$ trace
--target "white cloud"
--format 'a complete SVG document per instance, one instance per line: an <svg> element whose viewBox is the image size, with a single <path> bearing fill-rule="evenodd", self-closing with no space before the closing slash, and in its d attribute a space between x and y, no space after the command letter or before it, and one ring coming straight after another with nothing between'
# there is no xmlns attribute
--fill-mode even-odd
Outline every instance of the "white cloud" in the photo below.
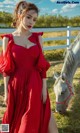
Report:
<svg viewBox="0 0 80 133"><path fill-rule="evenodd" d="M1 9L0 10L2 12L5 10Z"/></svg>
<svg viewBox="0 0 80 133"><path fill-rule="evenodd" d="M36 4L40 4L44 1L42 0L26 0L27 2L31 2Z"/></svg>
<svg viewBox="0 0 80 133"><path fill-rule="evenodd" d="M13 10L13 9L16 3L20 1L18 0L5 0L2 2L0 2L0 11L11 12L12 14Z"/></svg>
<svg viewBox="0 0 80 133"><path fill-rule="evenodd" d="M58 0L49 0L52 2L56 2Z"/></svg>
<svg viewBox="0 0 80 133"><path fill-rule="evenodd" d="M53 9L52 12L53 14L57 14L58 13L58 9Z"/></svg>
<svg viewBox="0 0 80 133"><path fill-rule="evenodd" d="M49 8L41 8L40 11L41 15L42 14L48 13L49 15L50 11Z"/></svg>
<svg viewBox="0 0 80 133"><path fill-rule="evenodd" d="M48 8L41 8L42 13L44 11L48 11L50 9Z"/></svg>
<svg viewBox="0 0 80 133"><path fill-rule="evenodd" d="M1 3L0 1L0 5L3 5L2 1Z"/></svg>
<svg viewBox="0 0 80 133"><path fill-rule="evenodd" d="M4 7L1 3L0 5L0 8Z"/></svg>
<svg viewBox="0 0 80 133"><path fill-rule="evenodd" d="M50 0L52 2L57 2L58 0ZM60 0L58 1L63 1L65 0Z"/></svg>
<svg viewBox="0 0 80 133"><path fill-rule="evenodd" d="M68 12L77 6L77 4L66 4L66 5L62 7L60 12L63 13L64 12Z"/></svg>
<svg viewBox="0 0 80 133"><path fill-rule="evenodd" d="M15 8L11 5L7 5L4 7L9 8Z"/></svg>
<svg viewBox="0 0 80 133"><path fill-rule="evenodd" d="M0 2L0 4L11 4L15 5L15 3L16 3L20 0L13 0L15 1L9 0L5 0L2 2Z"/></svg>

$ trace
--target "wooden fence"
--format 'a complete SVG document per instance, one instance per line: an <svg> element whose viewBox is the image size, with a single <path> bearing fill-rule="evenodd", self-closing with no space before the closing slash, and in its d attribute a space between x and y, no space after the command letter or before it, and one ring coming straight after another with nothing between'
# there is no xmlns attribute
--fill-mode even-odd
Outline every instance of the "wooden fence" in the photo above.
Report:
<svg viewBox="0 0 80 133"><path fill-rule="evenodd" d="M35 32L52 32L65 31L67 32L67 36L53 37L43 38L43 42L57 40L66 40L67 44L54 46L45 46L44 45L43 50L50 50L57 49L61 49L69 47L71 43L71 39L75 38L77 36L72 36L71 33L73 31L78 30L79 32L80 28L80 27L74 27L66 26L68 27L63 28L65 27L59 28L40 28L37 30L36 28L31 31L34 31L35 29ZM2 32L1 30L0 33L4 33L4 28ZM6 28L6 33L8 33L8 31ZM0 43L1 45L1 41L0 39Z"/></svg>

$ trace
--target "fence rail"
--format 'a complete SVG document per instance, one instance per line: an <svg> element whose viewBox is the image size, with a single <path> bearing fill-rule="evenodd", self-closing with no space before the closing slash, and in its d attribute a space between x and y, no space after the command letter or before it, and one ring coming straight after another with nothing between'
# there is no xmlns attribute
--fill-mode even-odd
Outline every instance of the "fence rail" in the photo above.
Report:
<svg viewBox="0 0 80 133"><path fill-rule="evenodd" d="M43 42L51 41L58 40L66 40L67 42L67 44L54 46L45 46L44 45L43 50L50 50L57 49L61 49L69 47L71 43L71 39L75 38L77 36L73 36L72 37L71 32L77 30L79 31L80 29L80 27L72 27L68 26L65 28L42 28L36 29L36 28L31 31L34 32L32 31L39 32L52 32L65 31L67 32L67 36L53 37L43 38ZM1 32L0 30L0 33L5 33L5 29L4 28ZM6 28L6 33L10 33L9 32ZM14 31L14 30L15 29L11 30ZM1 40L0 43L1 45Z"/></svg>

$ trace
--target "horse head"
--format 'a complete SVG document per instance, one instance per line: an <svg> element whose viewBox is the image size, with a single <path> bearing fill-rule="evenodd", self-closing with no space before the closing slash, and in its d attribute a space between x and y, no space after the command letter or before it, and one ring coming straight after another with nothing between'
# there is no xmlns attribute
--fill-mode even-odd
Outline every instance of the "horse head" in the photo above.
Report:
<svg viewBox="0 0 80 133"><path fill-rule="evenodd" d="M61 74L59 75L54 75L54 76L56 80L54 86L54 90L56 97L56 111L62 113L64 113L66 110L68 106L68 104L73 94L74 90L73 86L72 85L74 75L78 67L80 67L80 31L79 33L73 42L69 47L67 50L64 61L63 66L61 70Z"/></svg>
<svg viewBox="0 0 80 133"><path fill-rule="evenodd" d="M66 77L65 73L63 73L59 75L54 74L54 78L56 79L54 86L54 90L56 97L56 112L58 112L62 114L66 112L66 109L70 100L72 95L73 95L73 89L72 84L70 84Z"/></svg>

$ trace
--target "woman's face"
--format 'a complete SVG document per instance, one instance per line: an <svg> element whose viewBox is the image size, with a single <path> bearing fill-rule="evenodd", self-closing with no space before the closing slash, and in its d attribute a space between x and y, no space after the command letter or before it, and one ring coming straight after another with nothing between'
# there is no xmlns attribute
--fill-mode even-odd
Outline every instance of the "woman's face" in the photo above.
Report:
<svg viewBox="0 0 80 133"><path fill-rule="evenodd" d="M31 10L27 12L25 16L21 19L21 23L20 23L22 27L26 30L29 30L35 25L38 15L35 10Z"/></svg>

